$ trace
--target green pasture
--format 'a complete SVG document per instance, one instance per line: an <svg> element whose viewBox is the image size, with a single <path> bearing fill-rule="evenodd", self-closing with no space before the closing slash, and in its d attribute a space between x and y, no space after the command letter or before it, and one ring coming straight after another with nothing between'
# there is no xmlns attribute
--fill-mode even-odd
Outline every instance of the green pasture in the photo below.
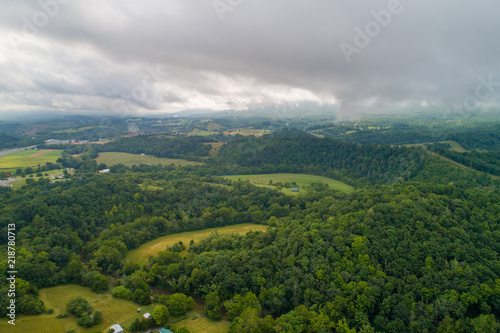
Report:
<svg viewBox="0 0 500 333"><path fill-rule="evenodd" d="M51 149L45 150L33 150L28 150L20 151L9 154L0 157L0 169L19 168L31 167L44 164L47 162L55 163L58 158L62 156L62 150L55 150Z"/></svg>
<svg viewBox="0 0 500 333"><path fill-rule="evenodd" d="M264 231L269 227L266 225L254 224L250 223L241 224L228 226L180 233L161 237L146 243L134 250L130 251L126 254L125 260L142 264L147 263L150 256L156 256L160 252L166 250L167 246L172 246L180 241L187 246L189 246L190 241L198 242L203 238L215 232L222 234L233 234L231 233L245 234L250 231Z"/></svg>
<svg viewBox="0 0 500 333"><path fill-rule="evenodd" d="M230 325L229 323L222 321L214 321L204 317L193 315L193 316L172 324L171 327L174 331L179 328L183 326L187 328L191 333L224 333L228 332Z"/></svg>
<svg viewBox="0 0 500 333"><path fill-rule="evenodd" d="M278 187L268 185L271 179L273 184L280 183L282 184L295 182L299 188L298 192L292 192L291 188L282 188L283 193L292 195L301 193L300 191L308 191L303 189L312 183L326 183L332 189L347 193L351 193L354 189L353 187L340 181L339 181L324 177L312 175L283 173L279 173L277 174L268 174L246 175L238 175L226 176L224 177L235 181L240 180L249 182L255 185L275 189Z"/></svg>
<svg viewBox="0 0 500 333"><path fill-rule="evenodd" d="M30 174L34 176L33 177L29 177L29 175L24 178L23 179L22 177L20 181L13 182L13 189L18 189L22 187L22 186L26 184L26 180L30 178L37 180L41 178L49 178L52 176L56 176L62 174L64 169L57 169L55 170L51 170L42 172L43 176L44 177L35 177L36 173ZM69 172L70 174L74 173L74 170L68 170L68 174ZM55 179L56 183L58 181L64 181L64 179ZM45 176L46 173L49 176Z"/></svg>
<svg viewBox="0 0 500 333"><path fill-rule="evenodd" d="M120 163L130 167L131 165L148 164L156 165L160 164L164 165L168 165L172 164L181 166L194 165L202 165L203 163L199 162L189 161L182 159L159 158L154 156L148 155L141 155L125 153L113 152L107 152L105 153L100 153L96 159L97 164L105 163L108 167L110 166L120 164Z"/></svg>
<svg viewBox="0 0 500 333"><path fill-rule="evenodd" d="M131 322L146 312L150 312L154 309L155 305L144 307L139 306L133 302L126 300L113 297L110 292L99 294L92 292L89 288L78 285L65 285L48 288L39 289L39 297L44 303L47 309L54 309L54 313L50 314L34 315L22 315L17 317L15 326L9 325L6 319L0 320L0 332L24 333L26 332L49 333L62 333L72 330L79 332L91 332L96 330L107 332L110 326L117 323L125 327L123 323ZM66 313L66 305L69 300L77 297L81 297L88 300L94 310L100 310L103 314L103 319L100 324L89 328L84 328L77 325L77 319L74 315L68 314L68 317L59 319L55 317L61 313ZM137 313L138 307L141 307L141 313Z"/></svg>

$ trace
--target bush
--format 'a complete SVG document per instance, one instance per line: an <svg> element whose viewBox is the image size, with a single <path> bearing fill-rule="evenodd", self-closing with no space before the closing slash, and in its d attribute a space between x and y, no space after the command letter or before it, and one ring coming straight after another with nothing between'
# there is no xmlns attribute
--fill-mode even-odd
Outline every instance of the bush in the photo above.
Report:
<svg viewBox="0 0 500 333"><path fill-rule="evenodd" d="M86 314L84 315L78 319L77 323L79 326L83 326L87 328L91 328L89 327L93 326L93 322L91 318L88 314Z"/></svg>
<svg viewBox="0 0 500 333"><path fill-rule="evenodd" d="M133 293L122 285L115 287L112 292L112 295L116 297L125 299L129 300L133 298L132 297Z"/></svg>
<svg viewBox="0 0 500 333"><path fill-rule="evenodd" d="M88 316L91 312L91 307L88 301L80 297L76 298L74 298L69 301L67 305L67 310L71 313L80 318L86 315Z"/></svg>
<svg viewBox="0 0 500 333"><path fill-rule="evenodd" d="M144 305L152 304L151 303L150 295L143 290L142 289L138 289L136 290L135 290L132 296L132 300L139 304Z"/></svg>

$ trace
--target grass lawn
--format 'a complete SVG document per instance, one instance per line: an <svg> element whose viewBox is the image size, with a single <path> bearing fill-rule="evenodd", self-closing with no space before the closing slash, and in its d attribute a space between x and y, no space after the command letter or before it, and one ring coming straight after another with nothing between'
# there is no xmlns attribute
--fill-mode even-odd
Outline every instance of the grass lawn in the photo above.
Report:
<svg viewBox="0 0 500 333"><path fill-rule="evenodd" d="M238 175L226 176L224 177L236 181L239 179L243 181L247 181L258 186L267 187L267 188L276 189L276 187L268 185L270 180L274 183L287 183L296 182L301 192L305 190L303 188L313 183L317 183L319 182L328 184L331 189L338 190L346 193L350 193L355 190L353 187L340 181L339 181L324 177L312 175L298 174L280 173L278 174L269 174L247 175ZM292 195L296 194L300 194L300 192L293 192L289 189L283 188L283 193Z"/></svg>
<svg viewBox="0 0 500 333"><path fill-rule="evenodd" d="M264 231L269 227L266 225L255 224L249 223L241 224L215 228L180 233L161 237L146 243L134 250L127 252L125 259L129 261L136 262L140 264L147 263L150 256L156 256L161 251L166 250L167 246L170 246L181 241L188 247L191 240L198 241L214 232L218 232L220 234L233 234L231 233L245 234L250 231Z"/></svg>
<svg viewBox="0 0 500 333"><path fill-rule="evenodd" d="M27 150L15 152L7 155L0 157L0 169L15 168L23 168L33 166L42 165L48 162L55 163L58 158L62 156L62 150L57 150L50 149L46 150Z"/></svg>
<svg viewBox="0 0 500 333"><path fill-rule="evenodd" d="M133 165L145 164L149 164L158 165L156 164L168 165L173 164L182 166L191 165L202 165L203 163L185 160L181 159L159 158L154 156L148 155L141 155L125 153L113 152L107 152L105 153L100 153L96 159L97 164L105 163L109 168L109 166L116 165L121 163L129 167Z"/></svg>
<svg viewBox="0 0 500 333"><path fill-rule="evenodd" d="M6 319L0 319L0 332L7 332L20 333L29 332L48 333L65 332L72 329L78 332L91 332L95 330L106 332L110 326L116 323L120 324L124 328L137 317L142 316L146 312L152 312L156 305L151 305L144 307L138 305L130 301L113 297L110 292L102 294L98 294L93 292L88 288L78 285L66 285L40 289L39 294L40 298L44 303L47 309L53 308L55 313L32 316L21 315L17 317L15 326L8 324ZM69 300L76 297L81 297L87 299L94 310L100 310L103 314L103 319L101 323L91 328L83 328L77 325L77 318L69 313L67 318L56 319L57 314L66 313L66 305ZM141 312L137 313L137 307L141 307Z"/></svg>
<svg viewBox="0 0 500 333"><path fill-rule="evenodd" d="M230 324L224 322L218 321L214 321L207 318L201 317L190 317L183 320L171 325L171 326L174 331L179 328L183 326L187 328L191 333L225 333L229 331Z"/></svg>

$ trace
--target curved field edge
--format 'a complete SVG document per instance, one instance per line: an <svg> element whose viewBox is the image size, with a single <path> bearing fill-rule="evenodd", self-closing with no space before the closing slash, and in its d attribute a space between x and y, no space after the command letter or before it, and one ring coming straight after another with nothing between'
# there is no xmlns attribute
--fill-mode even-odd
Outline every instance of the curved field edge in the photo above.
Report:
<svg viewBox="0 0 500 333"><path fill-rule="evenodd" d="M97 164L105 163L108 167L113 165L122 164L129 167L133 165L147 164L158 165L156 164L168 165L172 164L180 166L195 165L203 165L204 163L192 161L181 159L159 158L151 155L140 155L127 153L113 152L103 152L105 153L100 153L96 159Z"/></svg>
<svg viewBox="0 0 500 333"><path fill-rule="evenodd" d="M251 231L265 231L270 226L250 223L246 223L244 224L240 224L221 227L185 232L164 236L148 242L135 249L128 252L125 257L126 261L136 262L142 264L147 263L150 256L156 256L160 252L166 250L167 246L171 246L180 241L182 241L184 245L189 246L190 241L199 242L202 238L206 237L215 232L222 234L230 234L234 233L241 234L245 234Z"/></svg>
<svg viewBox="0 0 500 333"><path fill-rule="evenodd" d="M236 182L237 180L248 181L255 185L275 189L277 187L268 185L271 179L273 184L280 182L283 183L289 183L294 182L299 186L299 190L301 190L312 183L325 183L332 189L347 193L352 193L355 189L351 186L343 182L329 178L320 176L303 174L281 173L275 174L263 174L241 175L237 175L223 176ZM290 194L291 190L283 189L284 193Z"/></svg>

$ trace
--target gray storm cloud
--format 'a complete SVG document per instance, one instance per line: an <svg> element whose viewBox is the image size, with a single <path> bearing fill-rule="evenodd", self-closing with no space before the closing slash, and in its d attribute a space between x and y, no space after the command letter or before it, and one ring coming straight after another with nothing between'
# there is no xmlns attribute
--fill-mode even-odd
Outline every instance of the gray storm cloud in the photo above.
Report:
<svg viewBox="0 0 500 333"><path fill-rule="evenodd" d="M322 0L249 0L117 1L41 0L40 2L0 1L0 112L40 110L76 112L166 112L198 108L215 109L242 109L259 105L296 103L302 101L339 105L344 119L362 112L421 108L437 110L465 104L468 109L484 106L497 106L500 88L500 42L499 1L487 0L476 3L464 0L418 1L404 0L370 1Z"/></svg>

